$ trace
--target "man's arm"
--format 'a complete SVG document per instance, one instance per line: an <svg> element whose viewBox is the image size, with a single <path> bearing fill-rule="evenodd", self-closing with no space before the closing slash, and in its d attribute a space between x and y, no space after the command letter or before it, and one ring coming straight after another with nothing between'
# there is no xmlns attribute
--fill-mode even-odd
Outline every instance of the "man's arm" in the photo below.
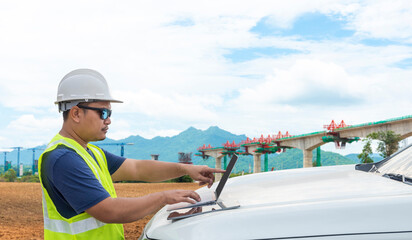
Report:
<svg viewBox="0 0 412 240"><path fill-rule="evenodd" d="M195 203L195 200L200 202L200 197L196 192L187 190L171 190L151 194L136 198L113 198L109 197L90 208L86 210L87 213L99 220L106 223L127 223L135 221L155 212L161 207L166 204L172 204L180 202L184 202Z"/></svg>
<svg viewBox="0 0 412 240"><path fill-rule="evenodd" d="M191 176L194 180L199 181L201 185L207 184L210 188L214 181L214 177L213 173L221 173L226 172L223 170L210 168L206 166L192 165L177 163L172 163L159 161L149 160L142 160L126 159L116 172L112 176L113 181L130 180L142 181L151 182L158 182L182 176L187 175Z"/></svg>

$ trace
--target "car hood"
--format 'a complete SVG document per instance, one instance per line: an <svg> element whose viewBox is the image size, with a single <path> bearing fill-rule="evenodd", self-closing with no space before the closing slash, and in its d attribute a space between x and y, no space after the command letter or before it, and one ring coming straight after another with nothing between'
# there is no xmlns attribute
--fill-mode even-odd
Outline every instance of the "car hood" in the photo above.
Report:
<svg viewBox="0 0 412 240"><path fill-rule="evenodd" d="M146 228L146 235L155 239L256 239L313 236L323 236L353 233L369 233L399 231L412 231L407 219L412 213L412 186L374 174L355 170L354 165L339 166L297 169L247 175L229 179L220 197L223 202L236 200L240 204L239 208L225 211L208 213L172 222L167 219L168 213L164 207L156 214ZM196 192L208 191L208 188L201 188Z"/></svg>

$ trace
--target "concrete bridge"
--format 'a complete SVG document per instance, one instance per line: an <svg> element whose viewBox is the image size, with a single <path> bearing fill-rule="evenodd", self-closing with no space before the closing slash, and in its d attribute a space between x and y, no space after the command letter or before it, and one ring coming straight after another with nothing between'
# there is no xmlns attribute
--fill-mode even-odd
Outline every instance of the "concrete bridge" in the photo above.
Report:
<svg viewBox="0 0 412 240"><path fill-rule="evenodd" d="M357 137L364 138L371 133L382 131L392 131L399 135L400 133L402 140L412 135L412 116L408 116L381 121L368 123L350 126L342 128L336 129L332 133L327 131L318 132L300 135L276 140L276 143L280 146L284 146L297 148L303 150L303 167L312 167L312 151L316 148L327 143L323 141L322 137L329 136L336 136L337 139L343 140Z"/></svg>
<svg viewBox="0 0 412 240"><path fill-rule="evenodd" d="M254 164L253 171L255 173L261 172L261 162L262 148L269 147L276 147L280 149L283 147L289 147L301 149L303 152L303 167L312 167L313 150L327 143L326 139L333 141L340 142L340 144L345 144L352 141L356 138L364 138L371 133L382 131L391 131L401 135L401 140L411 136L412 136L412 115L408 116L385 120L384 121L372 122L335 129L332 131L323 131L299 135L285 138L281 138L274 140L270 143L251 143L242 145L245 149L245 153L253 155ZM216 168L222 169L222 159L228 152L222 147L199 150L203 156L213 157L216 161ZM216 178L217 182L221 178L221 174L217 174Z"/></svg>

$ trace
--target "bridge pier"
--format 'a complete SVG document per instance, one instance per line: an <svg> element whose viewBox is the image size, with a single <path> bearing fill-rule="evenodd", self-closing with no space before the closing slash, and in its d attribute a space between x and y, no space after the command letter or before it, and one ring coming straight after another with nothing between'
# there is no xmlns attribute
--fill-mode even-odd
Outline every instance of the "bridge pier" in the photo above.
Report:
<svg viewBox="0 0 412 240"><path fill-rule="evenodd" d="M211 157L215 159L215 168L218 169L222 169L222 159L224 156L222 153L222 149L220 148L216 148L212 149L206 149L202 150L202 154L204 155L199 155L203 157L206 156ZM220 173L215 173L215 181L220 181L222 174Z"/></svg>
<svg viewBox="0 0 412 240"><path fill-rule="evenodd" d="M254 164L253 173L257 173L261 172L261 154L258 154L254 153L253 156Z"/></svg>
<svg viewBox="0 0 412 240"><path fill-rule="evenodd" d="M304 149L303 152L303 168L312 167L313 167L312 161L313 155L312 150L310 150Z"/></svg>
<svg viewBox="0 0 412 240"><path fill-rule="evenodd" d="M223 155L219 155L221 156L216 156L215 159L216 162L215 167L217 169L222 169L222 159ZM220 181L222 177L222 173L215 173L215 181Z"/></svg>

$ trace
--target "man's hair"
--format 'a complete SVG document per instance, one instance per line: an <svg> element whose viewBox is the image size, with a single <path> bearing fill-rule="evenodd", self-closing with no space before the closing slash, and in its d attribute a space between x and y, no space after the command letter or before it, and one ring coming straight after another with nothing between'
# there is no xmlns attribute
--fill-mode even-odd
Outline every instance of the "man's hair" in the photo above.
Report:
<svg viewBox="0 0 412 240"><path fill-rule="evenodd" d="M70 110L65 110L67 111L64 111L62 115L63 115L63 119L65 122L68 118L68 117Z"/></svg>

